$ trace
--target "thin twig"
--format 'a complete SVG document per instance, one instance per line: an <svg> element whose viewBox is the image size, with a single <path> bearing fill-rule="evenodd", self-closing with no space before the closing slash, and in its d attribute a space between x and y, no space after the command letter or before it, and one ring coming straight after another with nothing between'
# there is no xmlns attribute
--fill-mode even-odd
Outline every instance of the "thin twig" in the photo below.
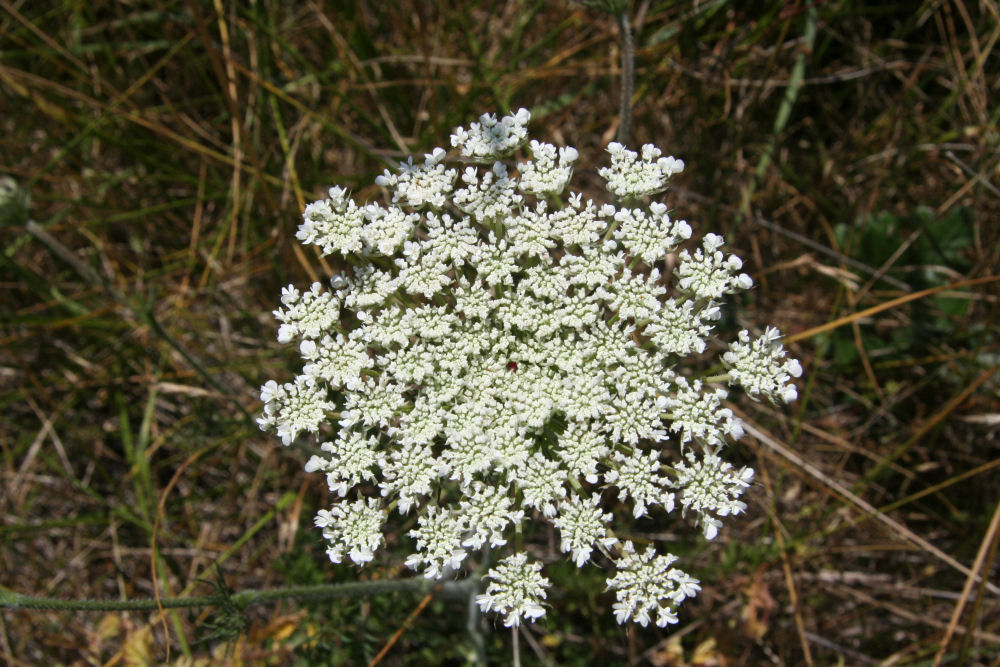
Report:
<svg viewBox="0 0 1000 667"><path fill-rule="evenodd" d="M431 601L440 588L442 584L438 584L434 589L427 593L417 606L409 615L372 660L368 663L368 667L374 667L384 658L406 630Z"/></svg>
<svg viewBox="0 0 1000 667"><path fill-rule="evenodd" d="M634 91L635 80L634 63L634 42L630 24L626 9L622 9L616 16L621 42L621 92L619 122L617 137L617 141L624 145L628 144L631 132L631 119L632 113L631 102Z"/></svg>
<svg viewBox="0 0 1000 667"><path fill-rule="evenodd" d="M827 639L815 633L806 631L805 636L810 642L827 649L835 651L842 657L850 658L855 664L876 665L882 664L880 662L847 647Z"/></svg>
<svg viewBox="0 0 1000 667"><path fill-rule="evenodd" d="M786 344L813 337L819 334L836 329L846 324L910 302L948 290L953 290L993 282L1000 281L1000 275L993 275L964 280L948 285L943 285L908 294L877 305L861 311L855 312L801 332L786 337L782 340Z"/></svg>
<svg viewBox="0 0 1000 667"><path fill-rule="evenodd" d="M948 646L962 617L962 613L985 562L987 553L991 550L1000 532L1000 503L998 503L989 526L983 539L970 573L965 582L960 598L956 604L944 636L932 664L936 667L941 664Z"/></svg>
<svg viewBox="0 0 1000 667"><path fill-rule="evenodd" d="M546 667L556 667L550 658L549 658L544 649L535 638L532 634L527 625L520 625L520 633L524 638L538 659Z"/></svg>
<svg viewBox="0 0 1000 667"><path fill-rule="evenodd" d="M946 150L945 155L952 161L965 171L969 175L973 177L993 193L1000 197L1000 189L988 180L979 172L975 170L969 165L959 158L950 150Z"/></svg>
<svg viewBox="0 0 1000 667"><path fill-rule="evenodd" d="M752 220L757 224L769 230L790 238L798 243L837 260L869 275L874 275L878 274L878 269L842 253L797 232L785 228L764 218L760 212L755 210ZM738 208L716 202L712 198L675 185L672 190L683 197L700 203L716 205L721 210L734 215L738 213ZM907 292L911 292L913 287L891 276L882 275L877 278Z"/></svg>
<svg viewBox="0 0 1000 667"><path fill-rule="evenodd" d="M969 568L892 518L878 511L878 509L829 477L809 462L782 444L744 417L744 429L754 438L776 454L789 461L831 490L842 499L852 504L888 527L894 532L953 568L970 577L974 577L977 582L983 579ZM1000 596L1000 587L987 581L984 586L992 593Z"/></svg>
<svg viewBox="0 0 1000 667"><path fill-rule="evenodd" d="M811 667L815 664L812 657L802 614L802 610L796 585L784 537L784 528L778 518L773 506L768 509L774 531L774 536L778 544L782 562L782 568L789 596L789 601L793 612L796 629L798 634L803 653L803 658L806 664ZM773 504L775 496L772 483L766 466L761 465L760 470L772 504Z"/></svg>

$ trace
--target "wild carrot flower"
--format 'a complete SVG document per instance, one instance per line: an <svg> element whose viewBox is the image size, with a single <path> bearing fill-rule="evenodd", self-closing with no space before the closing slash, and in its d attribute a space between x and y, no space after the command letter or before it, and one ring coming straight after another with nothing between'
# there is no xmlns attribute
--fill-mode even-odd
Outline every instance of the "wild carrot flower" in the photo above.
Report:
<svg viewBox="0 0 1000 667"><path fill-rule="evenodd" d="M509 627L542 617L549 581L524 547L538 522L549 523L559 535L559 548L577 566L610 564L617 573L607 579L617 621L675 623L677 606L699 590L699 583L674 565L678 558L650 544L641 553L615 536L614 497L638 520L661 520L678 508L712 540L726 518L747 509L740 497L752 481L752 469L734 469L719 453L744 434L740 420L722 403L727 395L719 380L777 403L795 400L799 363L786 357L777 330L769 327L755 340L744 330L720 357L727 375L705 379L681 361L707 351L726 295L753 287L737 256L725 254L723 237L708 233L694 252L678 248L693 235L691 226L648 197L662 192L685 164L649 144L634 152L615 142L608 147L611 164L599 170L613 201L599 203L567 188L579 152L527 139L528 110L505 116L486 115L451 135L451 145L465 166L454 166L443 147L382 173L375 182L387 190L386 203L357 203L339 186L306 207L296 238L326 254L338 254L352 269L306 290L284 287L277 311L279 342L297 342L304 366L293 382L264 384L261 428L278 433L285 445L308 433L322 443L305 470L324 474L335 501L316 516L332 562L370 563L384 544L383 527L397 513L408 517L411 554L405 565L435 579L482 564L484 548L499 556L477 601L484 612L498 612ZM659 261L676 252L677 268L665 275Z"/></svg>

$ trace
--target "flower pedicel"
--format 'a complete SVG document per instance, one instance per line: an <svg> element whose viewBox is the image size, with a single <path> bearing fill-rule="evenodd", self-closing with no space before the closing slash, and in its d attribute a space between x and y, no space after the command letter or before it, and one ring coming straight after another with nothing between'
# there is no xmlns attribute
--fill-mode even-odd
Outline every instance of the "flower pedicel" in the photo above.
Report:
<svg viewBox="0 0 1000 667"><path fill-rule="evenodd" d="M703 353L725 296L753 286L737 257L723 253L723 237L709 233L695 251L681 250L673 276L663 276L654 264L691 237L691 227L648 196L662 192L685 164L648 144L636 153L615 142L609 145L610 165L599 170L615 203L598 204L573 191L564 195L578 152L527 139L528 110L498 119L488 114L450 136L466 169L447 167L445 149L436 148L418 165L411 159L375 180L390 192L391 204L358 204L340 187L307 206L296 238L349 261L353 270L303 292L290 285L281 294L279 342L297 341L304 362L301 374L289 383L266 382L260 394L265 407L258 423L290 445L302 432L314 435L323 451L307 462L306 471L324 473L335 502L316 516L332 562L369 563L384 544L383 529L393 514L411 515L409 567L435 579L466 568L476 552L491 548L498 558L477 601L484 612L498 612L509 627L542 617L549 581L525 546L533 532L527 520L549 522L559 534L559 547L578 568L608 558L616 571L606 582L617 598L613 611L618 622L675 624L677 606L700 589L697 581L675 566L676 556L615 537L612 510L624 504L635 518L686 515L712 540L725 518L747 509L740 497L752 480L753 470L731 466L718 453L744 433L739 419L722 405L726 389L707 385L678 364L686 355ZM801 366L784 355L777 330L770 327L756 340L744 330L721 356L729 384L777 403L792 402ZM510 157L526 146L530 159L514 164Z"/></svg>

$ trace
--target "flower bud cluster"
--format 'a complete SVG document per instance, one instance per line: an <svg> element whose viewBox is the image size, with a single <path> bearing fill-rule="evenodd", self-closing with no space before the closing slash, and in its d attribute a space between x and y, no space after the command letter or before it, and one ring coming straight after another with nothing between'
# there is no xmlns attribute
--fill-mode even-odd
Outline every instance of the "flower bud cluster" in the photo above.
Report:
<svg viewBox="0 0 1000 667"><path fill-rule="evenodd" d="M528 110L499 118L488 114L450 138L466 168L450 168L446 151L436 147L419 165L411 159L375 179L387 191L389 204L358 204L340 187L307 206L296 238L350 264L352 269L302 293L292 285L282 291L278 340L298 343L303 370L291 383L263 385L261 427L277 433L286 445L308 432L320 446L305 470L323 474L335 501L316 516L332 561L363 565L376 558L393 514L407 516L411 552L405 565L432 579L477 566L485 549L500 551L477 601L484 612L498 612L508 627L543 616L549 581L525 544L538 535L534 523L548 523L558 536L558 547L576 567L608 562L617 573L607 579L617 621L675 623L677 604L699 591L698 582L673 565L678 558L649 544L641 553L614 533L615 509L622 505L637 521L660 520L679 509L712 540L726 517L747 509L740 497L752 481L752 469L733 469L718 453L743 435L742 423L723 403L727 390L679 364L686 356L706 352L725 296L752 287L737 257L724 253L722 237L709 233L693 253L678 248L693 234L689 224L671 217L665 205L645 198L662 191L684 163L647 144L638 153L610 144L611 165L600 170L613 201L598 204L577 192L566 192L578 151L527 140ZM799 363L786 359L776 330L768 328L759 340L743 331L722 357L729 383L777 402L794 400ZM659 262L676 252L676 269L665 275Z"/></svg>

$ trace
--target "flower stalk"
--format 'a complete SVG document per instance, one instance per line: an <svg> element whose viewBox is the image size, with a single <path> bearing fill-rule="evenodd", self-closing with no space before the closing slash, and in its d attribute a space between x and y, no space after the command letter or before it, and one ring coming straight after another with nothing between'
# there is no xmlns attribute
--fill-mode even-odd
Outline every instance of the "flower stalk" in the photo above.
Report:
<svg viewBox="0 0 1000 667"><path fill-rule="evenodd" d="M348 597L359 597L396 592L409 592L424 594L434 591L436 595L457 599L466 597L479 583L475 578L470 578L460 581L435 582L422 579L405 579L368 581L275 588L261 591L249 590L233 593L229 598L238 608L243 609L255 605L283 600L320 601ZM145 598L122 600L72 600L24 595L0 588L0 608L67 611L104 612L212 607L220 605L219 595L210 595L158 598Z"/></svg>

